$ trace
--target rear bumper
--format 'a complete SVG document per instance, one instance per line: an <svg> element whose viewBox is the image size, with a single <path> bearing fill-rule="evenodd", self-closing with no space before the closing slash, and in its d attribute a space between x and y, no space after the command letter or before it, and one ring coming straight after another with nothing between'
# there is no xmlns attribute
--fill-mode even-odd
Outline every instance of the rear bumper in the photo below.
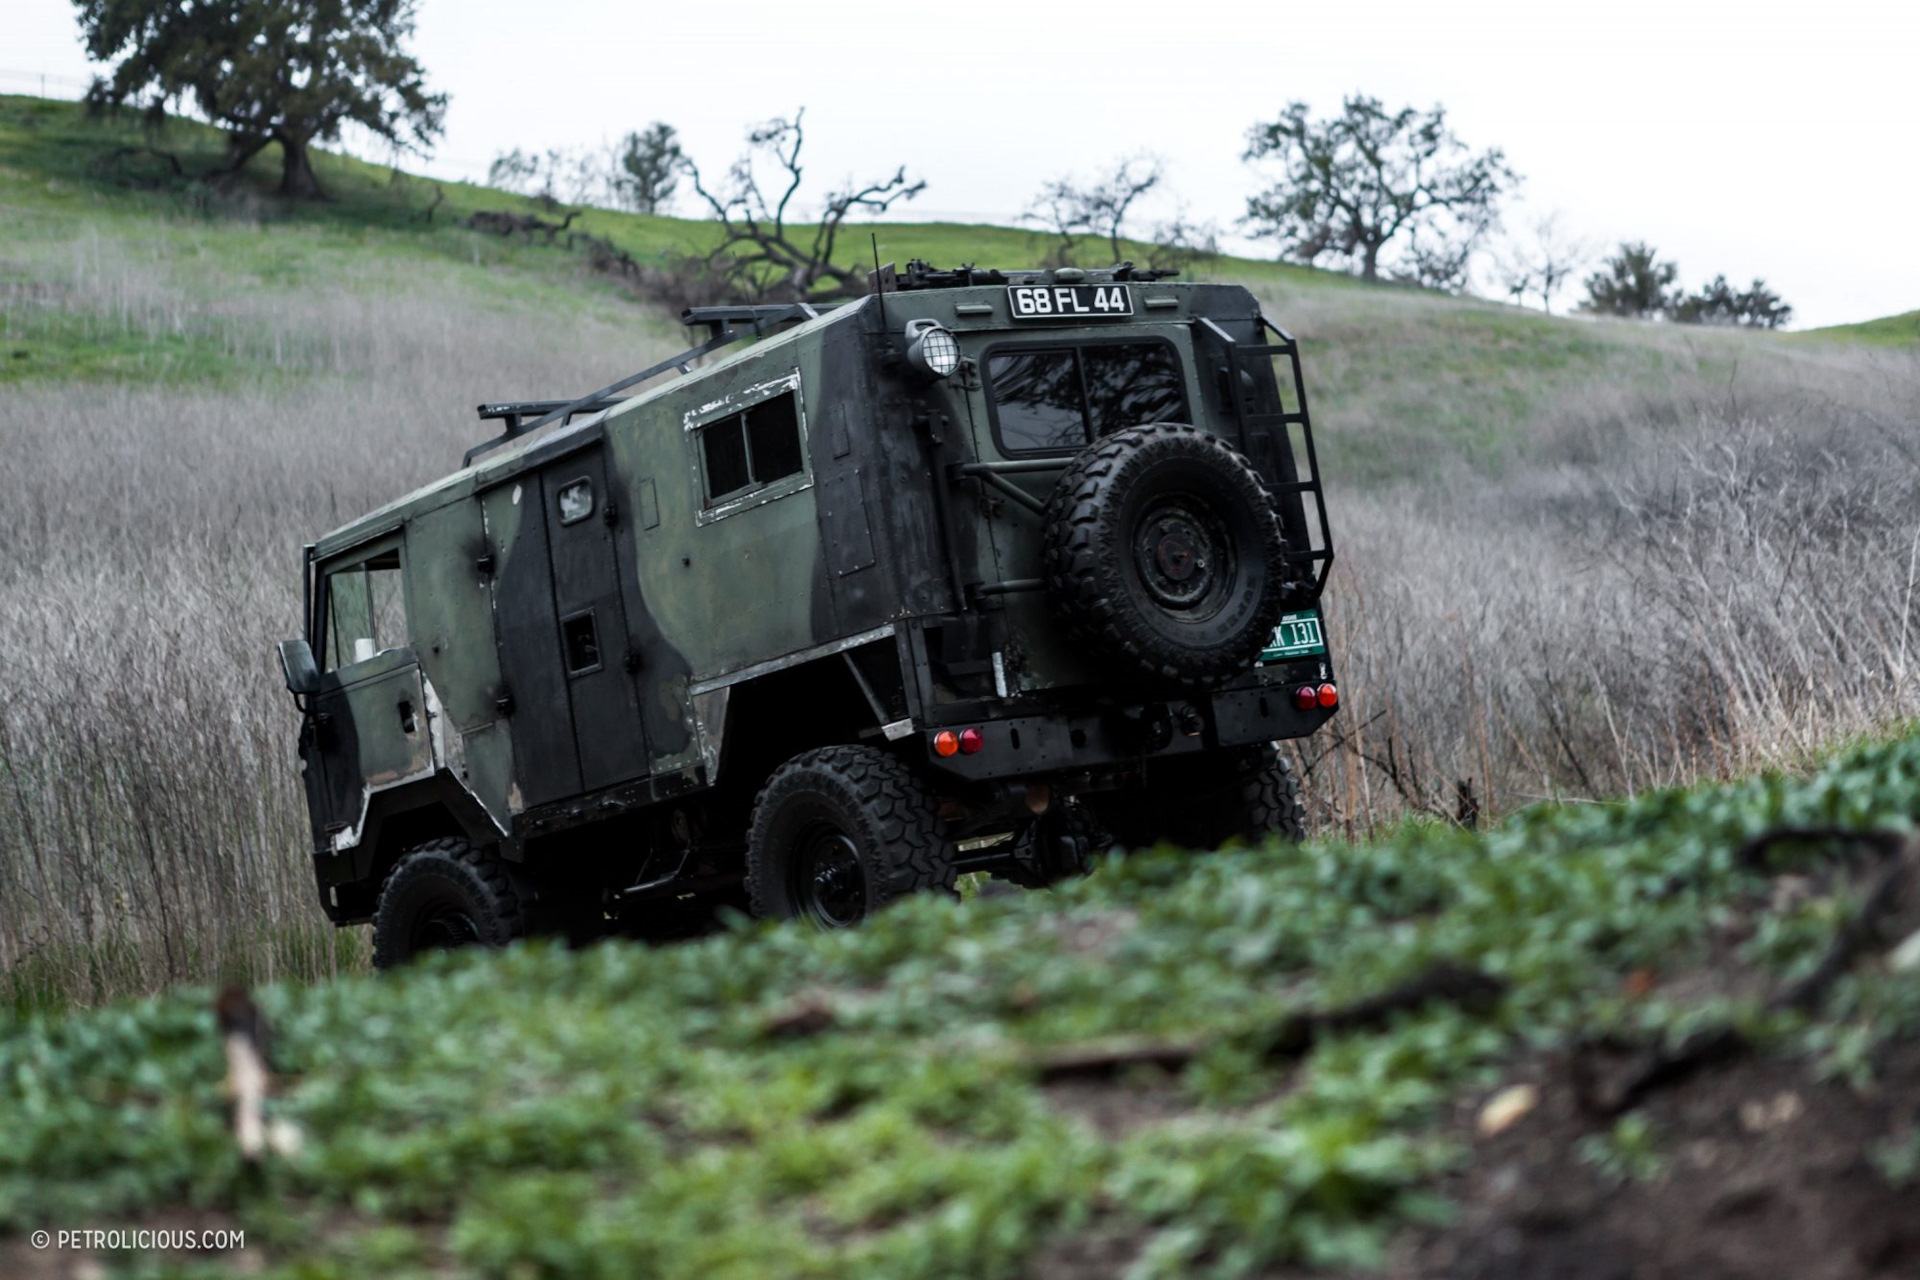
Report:
<svg viewBox="0 0 1920 1280"><path fill-rule="evenodd" d="M1151 759L1201 753L1307 736L1336 714L1338 709L1297 710L1291 698L1291 685L1274 683L1250 688L1203 692L1126 706L1036 712L977 720L948 728L978 727L984 743L976 753L941 756L934 749L934 730L917 733L928 767L959 780L988 781L1138 764Z"/></svg>

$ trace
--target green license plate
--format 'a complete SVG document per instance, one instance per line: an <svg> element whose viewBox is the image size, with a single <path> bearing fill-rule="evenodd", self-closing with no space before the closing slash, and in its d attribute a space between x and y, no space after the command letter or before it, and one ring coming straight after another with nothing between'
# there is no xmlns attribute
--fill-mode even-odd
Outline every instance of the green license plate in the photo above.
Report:
<svg viewBox="0 0 1920 1280"><path fill-rule="evenodd" d="M1323 655L1327 652L1323 636L1321 621L1315 610L1284 615L1274 631L1260 657L1262 663L1302 657Z"/></svg>

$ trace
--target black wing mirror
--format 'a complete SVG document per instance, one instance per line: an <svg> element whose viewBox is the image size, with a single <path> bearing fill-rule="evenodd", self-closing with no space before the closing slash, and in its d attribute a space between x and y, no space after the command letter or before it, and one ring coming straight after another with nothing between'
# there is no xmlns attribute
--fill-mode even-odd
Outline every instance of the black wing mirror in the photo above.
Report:
<svg viewBox="0 0 1920 1280"><path fill-rule="evenodd" d="M304 639L293 639L280 642L278 652L288 690L295 695L310 695L318 692L320 685L320 674L309 643Z"/></svg>

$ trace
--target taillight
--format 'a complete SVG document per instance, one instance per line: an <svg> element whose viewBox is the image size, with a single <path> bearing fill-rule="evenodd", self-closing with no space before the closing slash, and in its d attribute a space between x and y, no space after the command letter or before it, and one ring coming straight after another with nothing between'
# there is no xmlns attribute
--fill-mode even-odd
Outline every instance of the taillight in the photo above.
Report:
<svg viewBox="0 0 1920 1280"><path fill-rule="evenodd" d="M970 727L959 731L943 730L936 733L931 741L936 755L944 758L960 754L975 754L985 746L985 737L978 727Z"/></svg>
<svg viewBox="0 0 1920 1280"><path fill-rule="evenodd" d="M1331 683L1323 683L1317 690L1317 702L1320 707L1330 709L1337 707L1339 702L1338 689Z"/></svg>
<svg viewBox="0 0 1920 1280"><path fill-rule="evenodd" d="M1302 686L1295 692L1294 701L1297 709L1304 711L1313 710L1318 704L1318 692L1313 686Z"/></svg>

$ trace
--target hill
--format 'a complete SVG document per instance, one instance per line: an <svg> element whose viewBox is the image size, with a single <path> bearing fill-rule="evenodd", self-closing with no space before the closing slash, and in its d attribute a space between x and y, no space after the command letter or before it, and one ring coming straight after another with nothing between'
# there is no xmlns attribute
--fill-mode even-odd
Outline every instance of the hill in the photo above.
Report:
<svg viewBox="0 0 1920 1280"><path fill-rule="evenodd" d="M12 298L0 335L11 349L0 380L231 381L257 375L262 356L284 369L287 342L325 340L322 333L286 333L270 351L246 340L250 317L217 303L241 293L294 310L310 309L314 288L373 307L400 302L517 313L536 329L613 324L645 335L649 351L672 342L670 315L562 245L479 234L458 224L480 210L559 216L525 198L464 183L440 183L339 155L317 154L317 171L331 199L291 206L272 200L273 159L262 154L237 186L217 192L192 177L216 168L222 148L216 131L179 119L154 136L129 123L88 121L73 103L0 96L0 202L15 228L3 279ZM1745 361L1818 368L1825 354L1782 336L1553 318L1505 305L1390 287L1367 287L1345 275L1265 261L1217 257L1188 273L1246 284L1269 303L1270 313L1310 342L1312 387L1328 428L1329 465L1350 478L1389 480L1426 466L1498 469L1526 451L1538 425L1571 403L1632 393L1659 398L1722 381ZM1050 237L1029 228L885 222L844 237L842 259L852 266L868 260L870 228L884 258L1027 267L1051 249ZM712 246L716 230L706 222L585 208L569 230L605 239L643 265ZM1826 336L1899 345L1910 317L1817 332ZM473 396L467 391L445 406L449 414ZM168 296L164 315L154 313L155 294ZM600 367L611 375L636 358Z"/></svg>
<svg viewBox="0 0 1920 1280"><path fill-rule="evenodd" d="M36 1015L0 1028L0 1272L36 1276L81 1258L32 1252L24 1234L50 1227L243 1233L243 1249L142 1252L142 1275L635 1277L886 1276L1061 1277L1351 1274L1524 1276L1910 1274L1920 1255L1908 1205L1920 1160L1920 991L1915 940L1880 958L1920 917L1885 910L1920 874L1910 817L1920 803L1920 738L1855 748L1805 776L1646 794L1629 804L1540 808L1485 835L1413 822L1369 842L1117 861L1059 892L962 903L917 899L845 935L766 925L688 945L463 954L396 975L259 989L280 1077L269 1115L280 1153L246 1166L226 1129L221 1048L204 988L63 1017ZM1835 832L1893 832L1879 850Z"/></svg>
<svg viewBox="0 0 1920 1280"><path fill-rule="evenodd" d="M481 433L475 402L591 389L660 357L682 336L668 309L566 244L482 234L455 221L481 209L535 209L516 197L323 155L315 160L331 201L290 207L271 199L271 163L228 190L194 180L218 161L218 137L182 121L160 136L84 118L73 104L0 97L0 486L8 495L8 553L0 569L0 972L17 1005L97 1001L235 973L259 981L356 971L365 961L359 935L327 929L313 907L291 711L271 651L297 625L300 544L450 469ZM1339 556L1326 606L1345 708L1328 733L1299 747L1315 822L1353 836L1410 814L1449 815L1464 781L1491 815L1556 797L1597 798L1811 760L1832 743L1920 713L1912 666L1915 470L1906 451L1920 392L1920 347L1556 318L1273 264L1220 258L1201 270L1251 287L1269 314L1301 336ZM882 255L1022 265L1041 258L1045 238L1020 229L882 224ZM589 210L575 223L643 262L710 243L707 224Z"/></svg>

